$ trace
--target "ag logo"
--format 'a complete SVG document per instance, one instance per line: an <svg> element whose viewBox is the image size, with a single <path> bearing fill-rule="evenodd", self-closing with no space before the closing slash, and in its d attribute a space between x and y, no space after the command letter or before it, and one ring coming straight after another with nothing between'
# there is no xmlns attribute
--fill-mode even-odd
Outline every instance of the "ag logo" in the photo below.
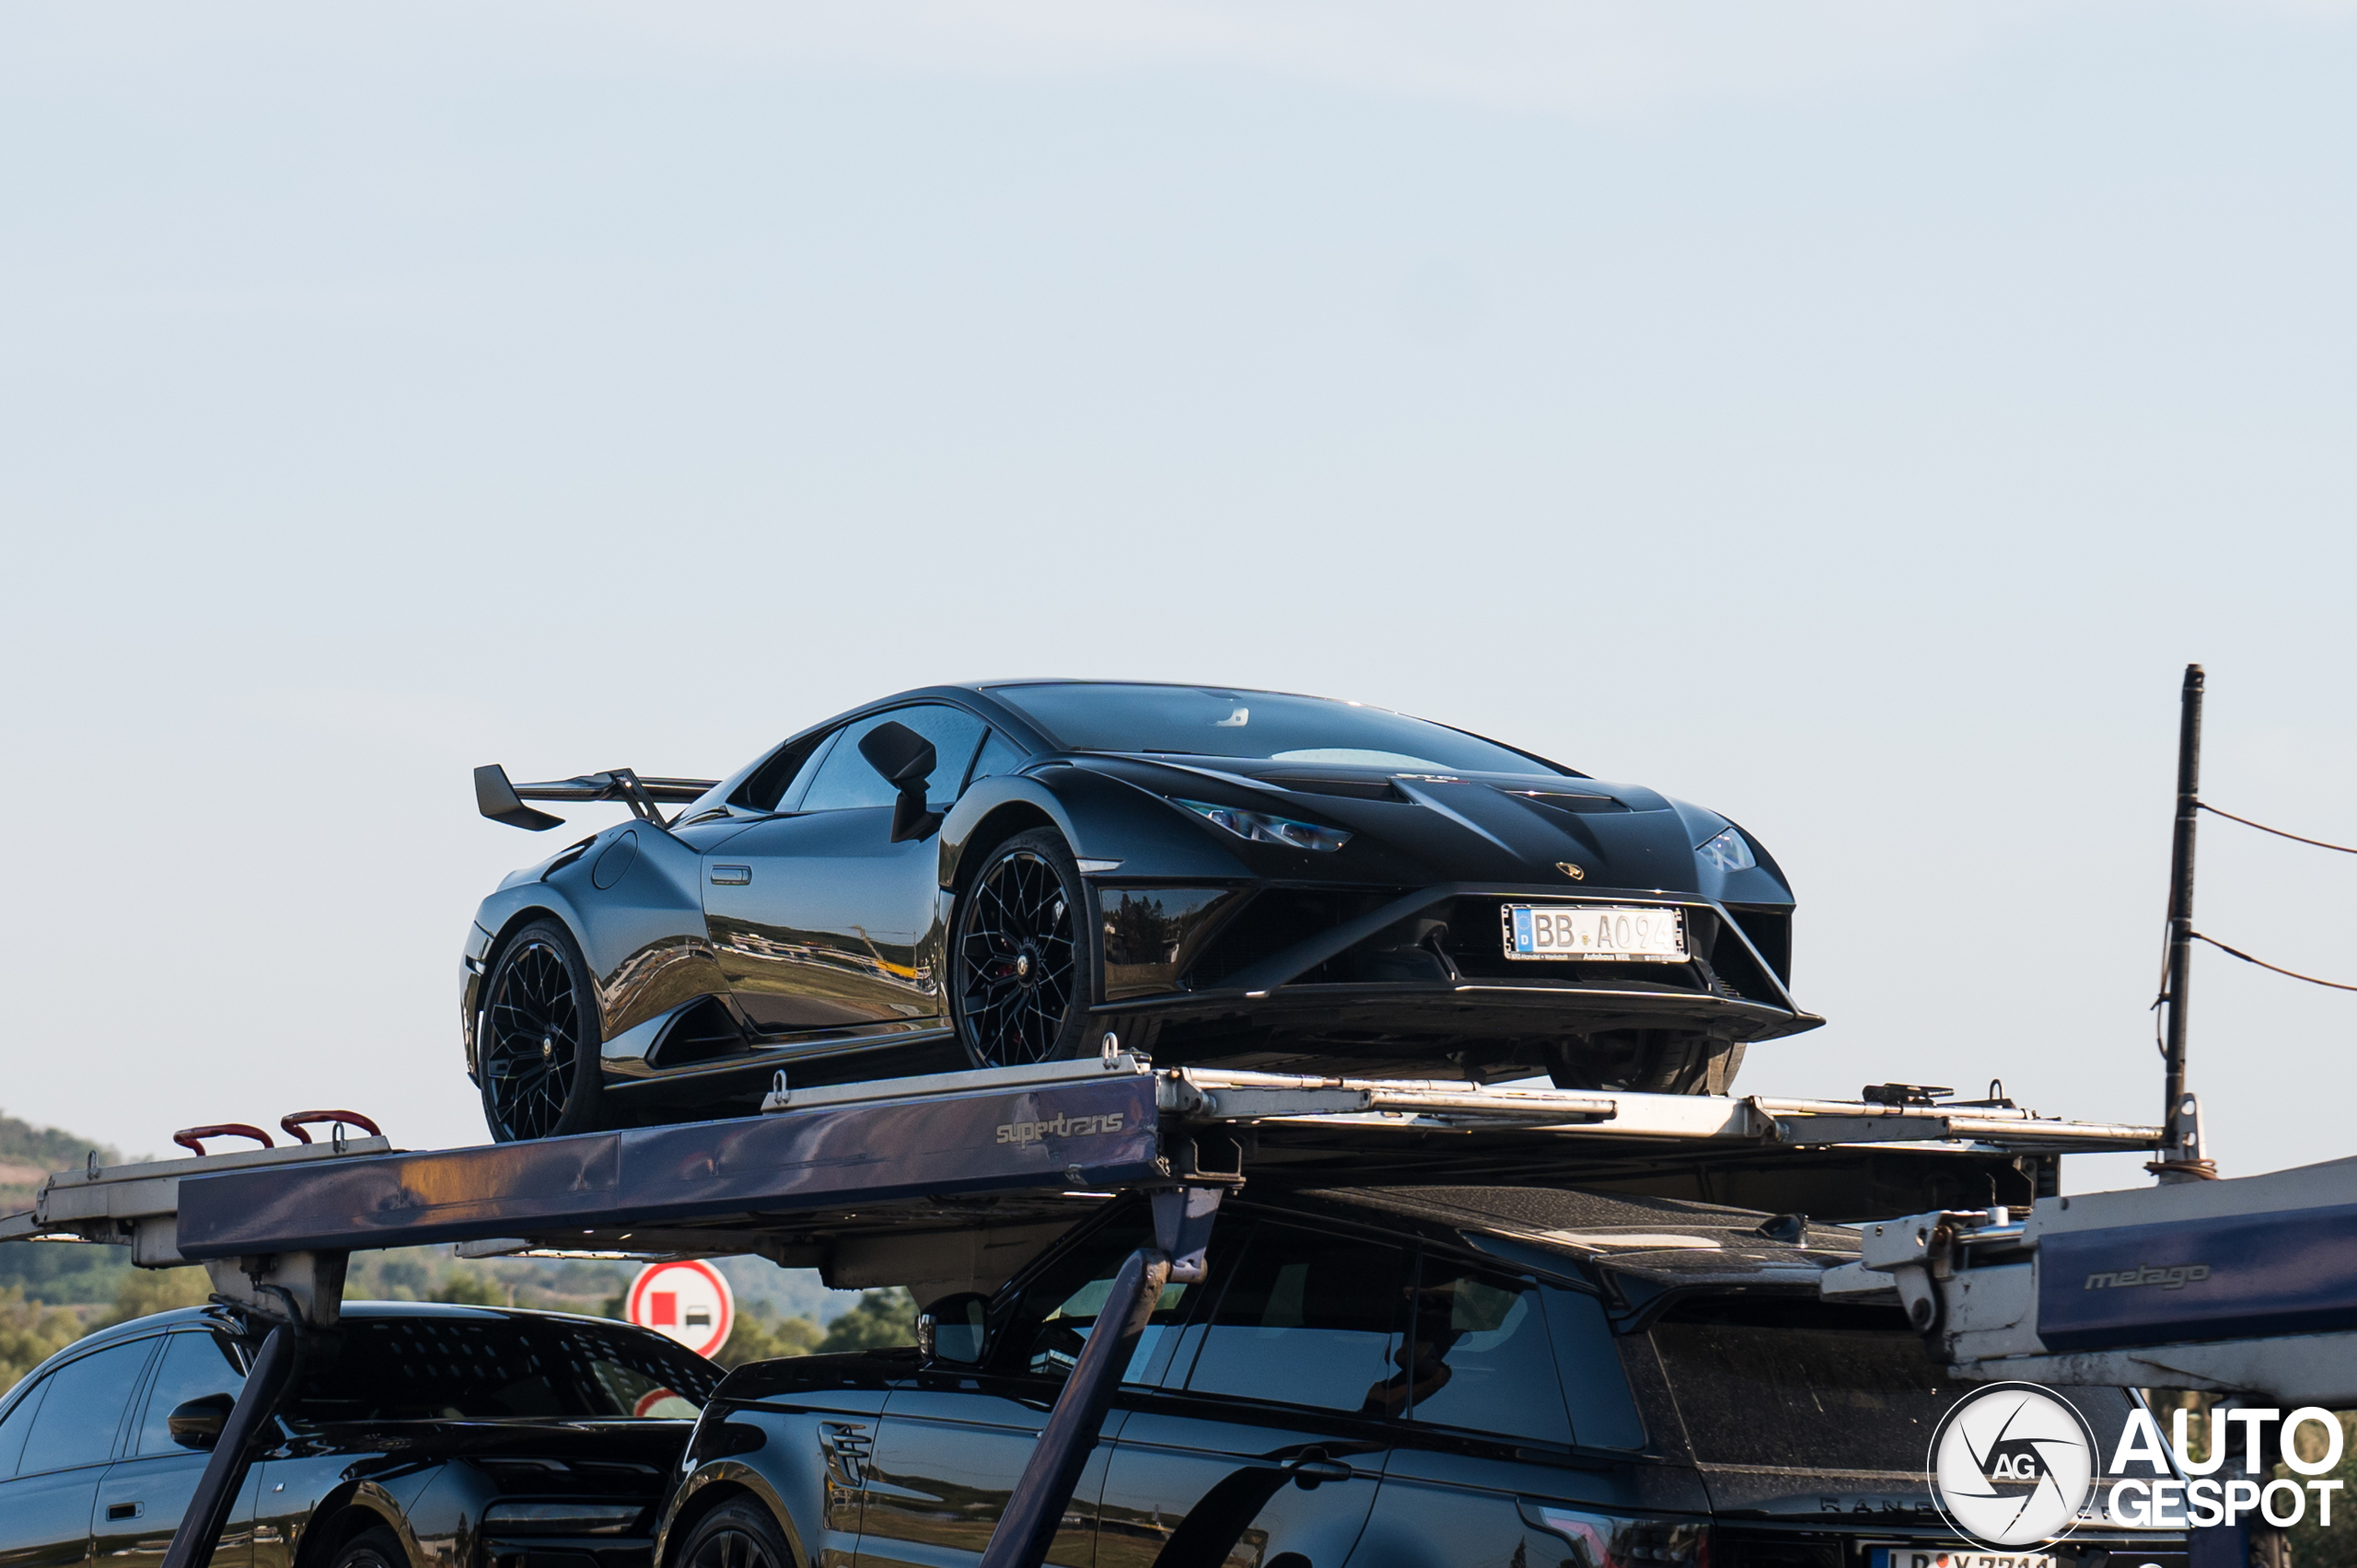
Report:
<svg viewBox="0 0 2357 1568"><path fill-rule="evenodd" d="M2063 1398L2038 1385L2009 1382L1990 1385L1967 1395L1951 1409L1933 1434L1929 1458L1933 1493L1942 1516L1954 1529L1983 1547L2004 1551L2049 1543L2068 1535L2093 1494L2097 1463L2096 1441L2084 1417Z"/></svg>
<svg viewBox="0 0 2357 1568"><path fill-rule="evenodd" d="M1558 862L1556 867L1570 878L1575 880L1584 880L1585 874L1585 869L1577 864L1566 862Z"/></svg>

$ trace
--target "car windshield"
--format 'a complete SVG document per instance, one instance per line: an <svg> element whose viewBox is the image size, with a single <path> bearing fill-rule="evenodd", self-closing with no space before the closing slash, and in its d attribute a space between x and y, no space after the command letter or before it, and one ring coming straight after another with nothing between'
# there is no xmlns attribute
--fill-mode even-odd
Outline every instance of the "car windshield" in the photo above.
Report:
<svg viewBox="0 0 2357 1568"><path fill-rule="evenodd" d="M308 1365L284 1412L298 1427L333 1423L433 1420L692 1418L723 1376L720 1368L656 1335L565 1319L418 1314L382 1318L347 1317L339 1330L333 1356Z"/></svg>
<svg viewBox="0 0 2357 1568"><path fill-rule="evenodd" d="M1555 773L1568 772L1476 737L1388 711L1338 701L1238 689L1121 683L1071 683L995 687L992 694L1020 711L1066 749L1199 756L1402 771Z"/></svg>
<svg viewBox="0 0 2357 1568"><path fill-rule="evenodd" d="M1952 1405L1977 1386L1945 1378L1898 1310L1786 1298L1706 1298L1677 1307L1651 1330L1696 1458L1702 1463L1794 1469L1925 1473L1932 1434ZM2115 1453L2131 1405L2124 1389L2089 1387L2056 1388L2087 1417L2103 1455Z"/></svg>

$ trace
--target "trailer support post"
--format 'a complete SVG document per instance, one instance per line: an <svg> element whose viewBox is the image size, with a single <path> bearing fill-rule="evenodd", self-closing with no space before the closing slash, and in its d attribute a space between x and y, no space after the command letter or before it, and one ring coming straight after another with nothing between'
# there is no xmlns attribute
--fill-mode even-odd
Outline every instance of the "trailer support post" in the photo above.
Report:
<svg viewBox="0 0 2357 1568"><path fill-rule="evenodd" d="M1201 1283L1204 1277L1204 1257L1224 1186L1189 1184L1155 1191L1150 1199L1157 1245L1134 1251L1119 1269L1093 1329L1050 1414L1031 1458L1016 1483L978 1568L1040 1568L1095 1445L1114 1395L1166 1284Z"/></svg>
<svg viewBox="0 0 2357 1568"><path fill-rule="evenodd" d="M341 1251L293 1251L283 1254L211 1260L205 1265L218 1291L215 1298L270 1326L168 1547L160 1568L210 1568L216 1544L257 1450L265 1445L270 1423L298 1369L308 1341L316 1330L333 1326L339 1318L348 1254Z"/></svg>

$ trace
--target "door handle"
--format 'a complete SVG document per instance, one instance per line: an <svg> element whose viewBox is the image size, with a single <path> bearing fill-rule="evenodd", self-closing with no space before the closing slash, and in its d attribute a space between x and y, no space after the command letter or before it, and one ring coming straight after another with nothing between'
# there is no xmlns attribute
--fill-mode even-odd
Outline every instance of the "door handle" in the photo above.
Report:
<svg viewBox="0 0 2357 1568"><path fill-rule="evenodd" d="M1349 1464L1330 1458L1320 1450L1314 1450L1285 1468L1296 1485L1305 1490L1310 1490L1326 1481L1343 1481L1352 1479L1355 1472Z"/></svg>
<svg viewBox="0 0 2357 1568"><path fill-rule="evenodd" d="M143 1511L143 1504L136 1502L110 1504L107 1510L107 1519L111 1522L139 1518Z"/></svg>
<svg viewBox="0 0 2357 1568"><path fill-rule="evenodd" d="M751 877L751 866L740 865L713 865L710 869L710 880L713 885L725 886L737 886L749 884Z"/></svg>

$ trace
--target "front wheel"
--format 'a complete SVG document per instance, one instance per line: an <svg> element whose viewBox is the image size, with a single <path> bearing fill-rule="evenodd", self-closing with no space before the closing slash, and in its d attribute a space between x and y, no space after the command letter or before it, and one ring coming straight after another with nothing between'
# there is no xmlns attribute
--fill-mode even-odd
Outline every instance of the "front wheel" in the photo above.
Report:
<svg viewBox="0 0 2357 1568"><path fill-rule="evenodd" d="M494 1141L508 1142L592 1131L599 1126L602 1095L600 1065L601 1024L586 964L568 929L553 920L541 920L526 927L509 943L491 975L480 1026L480 1080L485 1117Z"/></svg>
<svg viewBox="0 0 2357 1568"><path fill-rule="evenodd" d="M952 991L961 1040L976 1066L1021 1065L1072 1059L1079 1054L1088 1029L1087 1012L1093 997L1093 952L1079 868L1060 832L1041 828L1015 836L992 850L959 901L951 947Z"/></svg>

